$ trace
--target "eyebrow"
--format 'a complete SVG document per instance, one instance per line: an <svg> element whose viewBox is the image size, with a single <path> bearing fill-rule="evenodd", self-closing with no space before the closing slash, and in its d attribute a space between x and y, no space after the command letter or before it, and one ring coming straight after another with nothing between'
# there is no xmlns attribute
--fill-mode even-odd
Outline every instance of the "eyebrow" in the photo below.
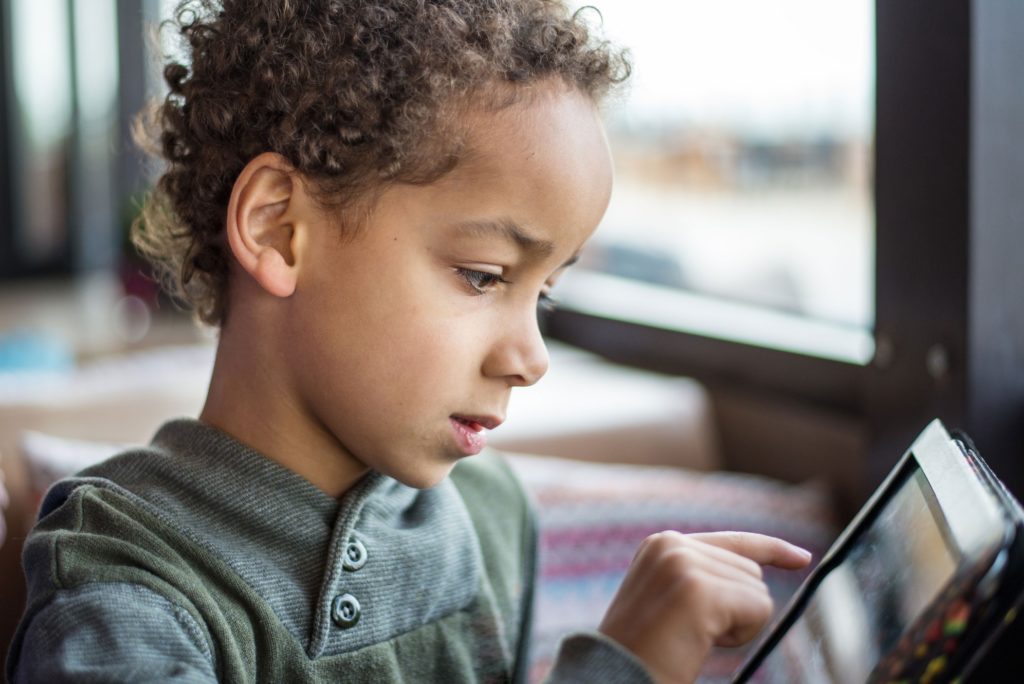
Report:
<svg viewBox="0 0 1024 684"><path fill-rule="evenodd" d="M525 251L539 257L549 256L554 250L554 244L547 240L531 236L513 221L506 219L492 220L471 221L458 224L455 228L461 232L477 235L490 235L496 233L517 244ZM569 261L573 261L578 257L574 257Z"/></svg>

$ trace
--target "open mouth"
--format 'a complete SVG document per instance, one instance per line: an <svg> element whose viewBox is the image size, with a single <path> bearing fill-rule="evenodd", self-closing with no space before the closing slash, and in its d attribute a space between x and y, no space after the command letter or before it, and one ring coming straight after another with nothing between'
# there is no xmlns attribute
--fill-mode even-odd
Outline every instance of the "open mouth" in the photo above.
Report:
<svg viewBox="0 0 1024 684"><path fill-rule="evenodd" d="M479 432L484 429L484 426L480 423L474 420L457 416L452 416L452 419L458 423L465 426L474 432Z"/></svg>
<svg viewBox="0 0 1024 684"><path fill-rule="evenodd" d="M484 429L491 430L495 429L502 423L501 419L491 416L480 416L452 414L450 418L472 430L478 432Z"/></svg>

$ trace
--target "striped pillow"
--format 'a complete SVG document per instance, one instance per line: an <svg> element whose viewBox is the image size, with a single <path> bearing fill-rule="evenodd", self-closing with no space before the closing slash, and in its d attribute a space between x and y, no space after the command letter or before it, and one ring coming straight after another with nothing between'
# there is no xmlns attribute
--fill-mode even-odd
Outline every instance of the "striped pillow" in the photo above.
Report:
<svg viewBox="0 0 1024 684"><path fill-rule="evenodd" d="M536 504L540 528L539 557L530 681L540 681L550 669L561 636L579 629L596 629L640 543L648 535L667 529L688 532L732 530L751 531L780 537L811 550L819 559L836 534L826 490L818 484L791 485L761 477L725 472L707 473L673 468L594 463L514 454L509 459ZM716 649L706 662L701 682L727 682L744 657L745 649ZM764 577L779 610L807 574L766 569Z"/></svg>

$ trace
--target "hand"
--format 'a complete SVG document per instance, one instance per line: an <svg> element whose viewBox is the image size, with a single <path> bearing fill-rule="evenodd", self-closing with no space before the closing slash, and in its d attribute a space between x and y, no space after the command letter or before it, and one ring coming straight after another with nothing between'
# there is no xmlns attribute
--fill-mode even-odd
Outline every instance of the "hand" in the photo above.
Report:
<svg viewBox="0 0 1024 684"><path fill-rule="evenodd" d="M807 565L812 557L808 552L779 539L753 533L727 532L685 535L669 531L652 535L642 543L599 629L635 654L659 684L689 683L695 681L711 646L739 646L754 637L771 616L773 605L762 575L762 564L788 569L798 569Z"/></svg>

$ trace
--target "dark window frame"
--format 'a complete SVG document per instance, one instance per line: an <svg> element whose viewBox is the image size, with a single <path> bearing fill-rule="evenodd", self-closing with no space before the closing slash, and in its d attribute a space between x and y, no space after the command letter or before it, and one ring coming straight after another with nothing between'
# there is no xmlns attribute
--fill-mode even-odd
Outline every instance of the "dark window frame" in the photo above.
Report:
<svg viewBox="0 0 1024 684"><path fill-rule="evenodd" d="M13 99L11 90L13 86L9 52L11 43L8 14L9 4L4 2L0 7L0 179L10 179L13 170L8 142L10 138L10 119L8 108ZM0 184L0 278L14 270L13 259L14 248L13 215L11 205L10 182L6 180Z"/></svg>

